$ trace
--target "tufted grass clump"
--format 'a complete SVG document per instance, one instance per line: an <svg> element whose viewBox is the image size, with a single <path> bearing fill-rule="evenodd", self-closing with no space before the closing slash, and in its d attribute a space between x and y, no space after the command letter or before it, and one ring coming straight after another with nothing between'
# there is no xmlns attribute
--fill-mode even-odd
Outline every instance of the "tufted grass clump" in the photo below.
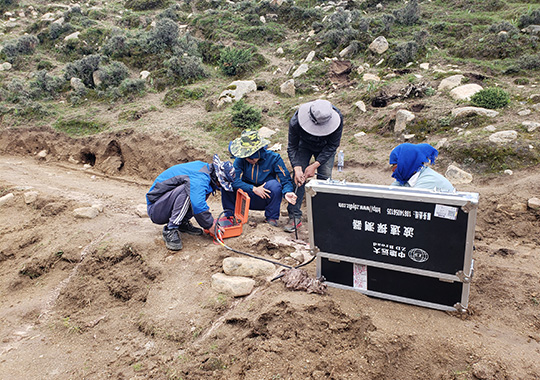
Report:
<svg viewBox="0 0 540 380"><path fill-rule="evenodd" d="M220 53L219 65L224 75L230 76L234 76L242 73L247 71L247 67L253 56L253 52L249 49L240 49L232 47L227 47L222 49Z"/></svg>
<svg viewBox="0 0 540 380"><path fill-rule="evenodd" d="M231 114L232 118L231 123L232 127L237 128L242 130L249 129L255 130L259 129L261 125L262 111L256 107L248 105L243 100L239 100L241 101L236 102L231 109Z"/></svg>
<svg viewBox="0 0 540 380"><path fill-rule="evenodd" d="M136 11L142 11L155 9L160 8L164 6L165 2L164 0L127 0L125 3L125 7Z"/></svg>
<svg viewBox="0 0 540 380"><path fill-rule="evenodd" d="M189 100L197 100L203 98L206 94L206 90L203 88L192 88L194 89L186 88L174 88L167 92L164 97L163 100L164 105L168 107L174 107L179 105Z"/></svg>
<svg viewBox="0 0 540 380"><path fill-rule="evenodd" d="M502 89L495 87L490 87L482 90L473 95L471 98L472 103L476 106L486 108L492 109L496 109L501 108L507 105L510 101L510 97L508 93Z"/></svg>

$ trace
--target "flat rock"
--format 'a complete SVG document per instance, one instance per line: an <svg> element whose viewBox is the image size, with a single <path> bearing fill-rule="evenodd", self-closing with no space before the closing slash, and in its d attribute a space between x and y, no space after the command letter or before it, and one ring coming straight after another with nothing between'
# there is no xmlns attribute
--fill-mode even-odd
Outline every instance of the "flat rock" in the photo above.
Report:
<svg viewBox="0 0 540 380"><path fill-rule="evenodd" d="M527 204L529 208L536 210L540 210L540 199L535 197L529 199Z"/></svg>
<svg viewBox="0 0 540 380"><path fill-rule="evenodd" d="M84 207L82 208L78 208L73 211L73 215L77 218L88 219L92 219L98 216L99 214L99 209L95 207Z"/></svg>
<svg viewBox="0 0 540 380"><path fill-rule="evenodd" d="M471 97L475 94L483 89L480 85L472 83L472 84L461 85L461 86L456 87L450 91L450 96L455 100L470 100Z"/></svg>
<svg viewBox="0 0 540 380"><path fill-rule="evenodd" d="M394 128L394 132L399 133L400 133L405 130L407 122L412 121L415 117L414 113L411 112L406 110L398 110L396 114L396 120Z"/></svg>
<svg viewBox="0 0 540 380"><path fill-rule="evenodd" d="M296 69L292 75L293 78L296 78L304 74L308 71L309 67L307 63L303 63Z"/></svg>
<svg viewBox="0 0 540 380"><path fill-rule="evenodd" d="M439 85L438 88L439 91L445 90L449 90L461 85L461 81L464 79L464 75L458 74L460 75L453 75L442 80Z"/></svg>
<svg viewBox="0 0 540 380"><path fill-rule="evenodd" d="M484 108L480 107L474 107L471 106L467 107L462 107L454 109L451 112L452 116L457 117L470 115L475 114L488 117L494 117L499 115L499 112L494 110Z"/></svg>
<svg viewBox="0 0 540 380"><path fill-rule="evenodd" d="M454 165L449 165L445 173L445 177L454 185L461 184L466 184L472 182L473 178L472 174L469 173L465 171Z"/></svg>
<svg viewBox="0 0 540 380"><path fill-rule="evenodd" d="M221 93L218 100L218 107L226 103L231 103L234 101L238 101L244 97L248 93L256 91L257 87L255 81L251 80L243 81L233 81L235 82L230 83L226 90Z"/></svg>
<svg viewBox="0 0 540 380"><path fill-rule="evenodd" d="M223 260L223 270L225 274L232 276L241 276L250 277L267 276L272 275L276 269L274 264L265 261L249 258L228 257Z"/></svg>
<svg viewBox="0 0 540 380"><path fill-rule="evenodd" d="M494 133L493 134L489 136L489 141L496 143L507 143L513 141L517 139L518 135L517 131L511 130L505 130L507 131L502 131Z"/></svg>
<svg viewBox="0 0 540 380"><path fill-rule="evenodd" d="M13 193L9 193L1 197L0 198L0 205L6 204L14 199L14 195Z"/></svg>
<svg viewBox="0 0 540 380"><path fill-rule="evenodd" d="M387 50L388 50L389 46L388 42L384 36L379 36L370 44L368 48L372 51L378 54L382 54Z"/></svg>
<svg viewBox="0 0 540 380"><path fill-rule="evenodd" d="M218 292L223 293L237 297L248 295L251 293L255 285L255 280L250 278L234 276L229 276L223 273L217 273L212 276L212 288Z"/></svg>

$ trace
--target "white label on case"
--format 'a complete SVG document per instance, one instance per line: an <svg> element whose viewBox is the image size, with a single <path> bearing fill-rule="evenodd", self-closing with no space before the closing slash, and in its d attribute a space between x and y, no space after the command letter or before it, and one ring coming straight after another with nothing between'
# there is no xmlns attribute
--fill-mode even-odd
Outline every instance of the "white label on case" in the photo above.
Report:
<svg viewBox="0 0 540 380"><path fill-rule="evenodd" d="M452 220L456 220L457 218L458 212L458 208L449 206L441 205L437 204L435 207L434 216L446 219Z"/></svg>

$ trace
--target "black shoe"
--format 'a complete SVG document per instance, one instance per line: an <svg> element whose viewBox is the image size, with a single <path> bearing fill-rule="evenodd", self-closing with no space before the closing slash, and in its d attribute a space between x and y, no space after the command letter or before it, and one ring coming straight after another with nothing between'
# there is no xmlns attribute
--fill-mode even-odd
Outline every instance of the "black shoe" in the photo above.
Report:
<svg viewBox="0 0 540 380"><path fill-rule="evenodd" d="M200 228L193 226L193 224L189 221L185 221L187 222L182 222L182 223L179 227L179 231L185 233L187 233L191 235L196 235L198 236L203 234L203 230Z"/></svg>
<svg viewBox="0 0 540 380"><path fill-rule="evenodd" d="M182 249L182 243L179 230L175 228L176 229L168 229L167 226L164 226L163 231L163 239L165 242L167 248L173 251L178 251Z"/></svg>

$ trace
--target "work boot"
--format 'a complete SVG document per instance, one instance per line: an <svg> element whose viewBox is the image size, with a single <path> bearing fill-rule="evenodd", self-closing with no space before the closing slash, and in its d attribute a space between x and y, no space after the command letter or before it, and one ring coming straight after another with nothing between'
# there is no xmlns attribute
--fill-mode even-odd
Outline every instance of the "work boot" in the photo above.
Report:
<svg viewBox="0 0 540 380"><path fill-rule="evenodd" d="M185 233L198 236L203 234L203 230L200 228L193 226L193 224L189 221L184 221L180 224L179 229L179 231Z"/></svg>
<svg viewBox="0 0 540 380"><path fill-rule="evenodd" d="M182 243L180 235L179 229L176 228L170 229L166 226L164 226L163 231L163 239L165 242L167 248L173 251L177 251L181 250L183 246Z"/></svg>
<svg viewBox="0 0 540 380"><path fill-rule="evenodd" d="M284 227L284 231L289 232L295 232L295 231L298 227L302 226L301 218L297 218L296 221L296 226L295 224L295 220L294 218L290 218L288 222Z"/></svg>
<svg viewBox="0 0 540 380"><path fill-rule="evenodd" d="M278 227L279 226L278 221L279 220L273 219L266 219L266 222L270 225L274 227Z"/></svg>

